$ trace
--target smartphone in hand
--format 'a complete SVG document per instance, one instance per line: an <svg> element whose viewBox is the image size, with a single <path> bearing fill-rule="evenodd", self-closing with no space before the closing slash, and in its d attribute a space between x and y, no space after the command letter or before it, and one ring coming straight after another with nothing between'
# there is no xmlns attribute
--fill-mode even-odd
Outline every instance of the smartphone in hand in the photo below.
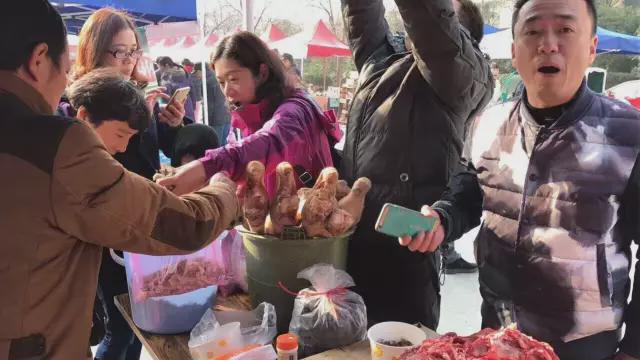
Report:
<svg viewBox="0 0 640 360"><path fill-rule="evenodd" d="M436 219L428 217L419 212L396 205L387 203L383 207L375 226L376 231L393 237L414 236L422 231L426 232L431 231L434 227Z"/></svg>
<svg viewBox="0 0 640 360"><path fill-rule="evenodd" d="M175 103L179 103L183 105L186 101L190 91L190 87L184 87L175 90L167 105L171 105Z"/></svg>

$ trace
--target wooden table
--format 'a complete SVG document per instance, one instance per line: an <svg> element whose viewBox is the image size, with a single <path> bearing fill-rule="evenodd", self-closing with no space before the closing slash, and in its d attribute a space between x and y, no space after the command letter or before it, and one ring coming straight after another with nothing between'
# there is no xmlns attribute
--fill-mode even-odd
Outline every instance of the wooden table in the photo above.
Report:
<svg viewBox="0 0 640 360"><path fill-rule="evenodd" d="M189 333L173 335L160 335L152 334L138 328L135 324L132 318L129 295L123 294L115 297L115 304L135 334L144 346L148 353L156 360L192 360L188 347ZM217 296L216 301L215 310L227 311L240 310L252 310L249 296L244 294L227 297Z"/></svg>
<svg viewBox="0 0 640 360"><path fill-rule="evenodd" d="M115 304L127 322L152 358L156 360L192 360L188 347L189 333L173 335L159 335L151 334L138 328L133 321L131 313L129 294L124 294L115 297ZM328 351L324 353L315 355L307 358L309 360L367 360L371 359L369 342L367 340L345 347ZM226 311L250 310L252 309L249 297L246 293L225 298L219 295L216 300L215 310ZM429 339L438 336L435 332L429 329L422 327Z"/></svg>

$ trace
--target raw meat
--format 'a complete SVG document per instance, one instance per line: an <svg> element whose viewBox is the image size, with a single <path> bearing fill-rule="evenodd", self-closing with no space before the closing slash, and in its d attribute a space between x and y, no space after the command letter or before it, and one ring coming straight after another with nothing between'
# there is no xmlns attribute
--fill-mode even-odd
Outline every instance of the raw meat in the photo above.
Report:
<svg viewBox="0 0 640 360"><path fill-rule="evenodd" d="M138 299L142 300L153 297L183 294L198 289L219 283L225 276L224 269L217 266L209 260L204 258L196 258L194 259L184 259L178 262L165 267L158 271L144 277L141 291L138 295Z"/></svg>
<svg viewBox="0 0 640 360"><path fill-rule="evenodd" d="M459 336L454 333L448 333L439 338L427 340L421 345L406 352L401 356L399 360L559 360L550 345L536 340L514 329L508 328L498 331L491 329L484 329L477 333L466 337Z"/></svg>

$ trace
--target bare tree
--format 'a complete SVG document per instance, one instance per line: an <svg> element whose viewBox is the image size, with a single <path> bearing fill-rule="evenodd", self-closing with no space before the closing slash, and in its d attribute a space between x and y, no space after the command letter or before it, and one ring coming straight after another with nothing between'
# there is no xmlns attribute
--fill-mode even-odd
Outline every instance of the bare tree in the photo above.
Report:
<svg viewBox="0 0 640 360"><path fill-rule="evenodd" d="M221 32L226 33L231 32L240 27L243 21L243 0L225 0L223 1L217 1L215 8L209 8L205 16L205 32ZM263 7L257 11L257 16L254 21L253 28L248 30L256 33L264 30L271 19L267 17L269 2L265 2Z"/></svg>
<svg viewBox="0 0 640 360"><path fill-rule="evenodd" d="M308 0L309 3L314 7L320 10L326 14L328 18L329 26L330 30L334 33L339 40L345 41L345 37L344 26L340 9L340 0Z"/></svg>
<svg viewBox="0 0 640 360"><path fill-rule="evenodd" d="M303 30L303 26L290 20L286 19L276 19L269 22L275 25L284 33L288 36L290 36L302 31Z"/></svg>

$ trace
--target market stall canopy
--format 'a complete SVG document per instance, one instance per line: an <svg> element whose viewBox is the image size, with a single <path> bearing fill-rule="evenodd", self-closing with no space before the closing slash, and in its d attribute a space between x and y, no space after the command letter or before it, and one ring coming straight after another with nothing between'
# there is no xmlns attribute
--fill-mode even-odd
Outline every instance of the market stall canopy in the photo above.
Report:
<svg viewBox="0 0 640 360"><path fill-rule="evenodd" d="M187 21L196 19L196 5L195 1L172 0L75 0L71 1L56 1L51 3L57 8L66 24L69 33L73 34L77 34L88 17L97 10L103 7L111 7L126 11L134 20L137 26L142 26L161 23Z"/></svg>
<svg viewBox="0 0 640 360"><path fill-rule="evenodd" d="M640 37L620 33L598 27L597 34L599 39L597 49L597 53L607 53L625 55L636 55L640 54ZM511 29L505 29L485 36L480 44L481 50L493 59L511 59L511 45L513 41L511 31Z"/></svg>
<svg viewBox="0 0 640 360"><path fill-rule="evenodd" d="M312 32L304 31L281 40L269 43L270 48L276 49L281 53L289 53L295 58L320 57L345 56L351 56L351 51L349 47L338 39L329 29L323 21L319 21Z"/></svg>
<svg viewBox="0 0 640 360"><path fill-rule="evenodd" d="M616 32L599 27L597 31L598 39L598 52L614 53L628 55L636 55L640 54L640 37Z"/></svg>
<svg viewBox="0 0 640 360"><path fill-rule="evenodd" d="M316 29L313 37L308 44L308 51L307 56L312 57L321 57L344 56L351 56L352 53L350 48L339 40L329 29L321 19L316 26Z"/></svg>
<svg viewBox="0 0 640 360"><path fill-rule="evenodd" d="M483 34L485 35L487 35L503 30L501 29L488 24L484 24L483 27Z"/></svg>
<svg viewBox="0 0 640 360"><path fill-rule="evenodd" d="M263 36L262 38L265 42L269 43L270 42L281 40L287 37L287 35L274 24L270 24L267 30Z"/></svg>

